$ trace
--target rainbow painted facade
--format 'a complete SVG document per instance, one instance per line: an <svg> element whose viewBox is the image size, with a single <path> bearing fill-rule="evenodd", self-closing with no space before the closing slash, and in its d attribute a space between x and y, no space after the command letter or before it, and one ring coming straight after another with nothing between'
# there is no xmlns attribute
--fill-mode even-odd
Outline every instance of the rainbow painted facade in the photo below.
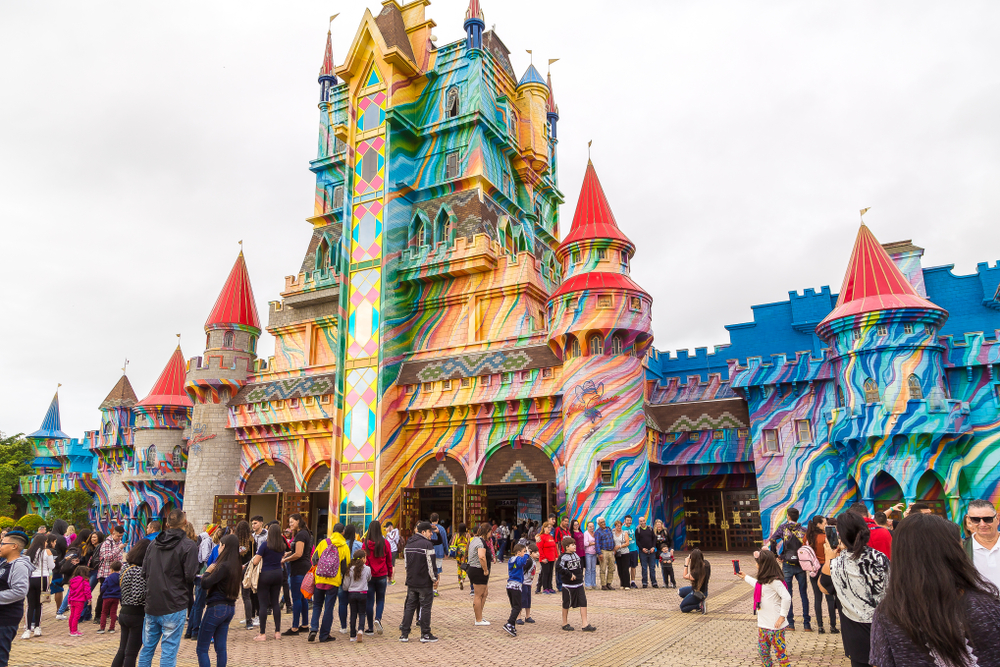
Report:
<svg viewBox="0 0 1000 667"><path fill-rule="evenodd" d="M907 243L881 247L863 226L841 295L809 290L782 303L755 307L755 323L729 326L732 345L669 356L652 348L651 296L629 277L635 246L617 222L593 165L588 165L570 228L560 243L557 132L559 117L552 82L531 66L518 78L502 40L486 26L478 0L470 1L461 42L435 46L424 0L385 1L377 16L366 11L342 64L336 67L330 34L319 76L319 137L313 210L302 236L304 261L269 308L266 330L276 338L273 358L256 359L260 324L242 252L206 321L206 352L184 364L178 348L150 396L139 403L125 378L102 405L103 425L78 444L83 460L52 453L71 441L49 422L35 435L38 474L21 482L36 507L57 487L82 481L96 494L98 523L124 519L135 531L147 519L181 503L194 523L304 512L321 535L334 519L364 524L376 517L396 520L405 529L432 511L453 522L529 518L560 511L581 519L641 514L667 519L679 547L747 549L793 504L808 514L835 511L858 497L875 504L926 498L954 518L970 497L1000 498L1000 473L993 472L1000 434L996 364L1000 363L1000 264L966 277L920 266L920 249Z"/></svg>

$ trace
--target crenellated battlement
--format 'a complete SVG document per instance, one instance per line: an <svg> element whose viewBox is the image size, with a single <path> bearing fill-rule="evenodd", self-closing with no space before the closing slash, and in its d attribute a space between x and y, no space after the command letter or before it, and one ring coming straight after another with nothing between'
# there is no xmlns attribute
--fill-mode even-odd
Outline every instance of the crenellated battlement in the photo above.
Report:
<svg viewBox="0 0 1000 667"><path fill-rule="evenodd" d="M252 356L245 352L227 351L225 352L206 352L205 356L198 356L190 358L187 363L187 373L201 375L207 372L214 371L223 372L230 376L234 371L248 375L254 371Z"/></svg>

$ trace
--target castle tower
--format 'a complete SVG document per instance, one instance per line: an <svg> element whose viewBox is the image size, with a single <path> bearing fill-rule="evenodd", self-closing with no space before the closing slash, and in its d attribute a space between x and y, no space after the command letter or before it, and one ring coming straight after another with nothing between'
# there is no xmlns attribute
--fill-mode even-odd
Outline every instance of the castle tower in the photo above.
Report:
<svg viewBox="0 0 1000 667"><path fill-rule="evenodd" d="M178 344L149 394L133 408L134 430L134 456L132 464L123 476L131 495L130 500L137 508L144 503L149 506L150 518L159 517L172 506L180 508L184 478L184 436L189 424L193 404L184 390L185 366L183 354Z"/></svg>
<svg viewBox="0 0 1000 667"><path fill-rule="evenodd" d="M337 83L337 79L335 75L332 51L332 33L328 30L327 40L325 50L323 63L319 75L318 82L321 88L320 102L329 102L331 98L331 90Z"/></svg>
<svg viewBox="0 0 1000 667"><path fill-rule="evenodd" d="M946 400L946 387L943 375L943 346L937 342L937 332L948 317L948 312L918 294L865 224L861 225L835 309L818 324L816 332L832 348L831 362L834 372L836 410L832 411L829 438L847 463L847 474L857 482L862 499L873 501L874 477L885 470L913 497L920 470L910 464L912 456L919 456L918 448L935 449L943 436L956 432L960 422L957 407ZM895 451L903 446L908 455Z"/></svg>
<svg viewBox="0 0 1000 667"><path fill-rule="evenodd" d="M518 107L522 109L526 122L519 123L519 144L522 156L531 169L541 171L549 169L549 154L548 137L546 137L547 117L547 109L550 91L545 81L535 67L530 64L520 79L516 91Z"/></svg>
<svg viewBox="0 0 1000 667"><path fill-rule="evenodd" d="M214 499L216 495L235 493L240 477L241 448L233 430L229 428L229 402L246 382L253 369L261 328L244 257L241 251L205 324L207 337L204 355L189 362L185 388L193 403L192 426L189 439L184 507L190 521L199 529L203 523L212 521Z"/></svg>
<svg viewBox="0 0 1000 667"><path fill-rule="evenodd" d="M642 358L651 345L651 297L629 277L629 263L636 247L619 229L592 163L588 164L571 229L557 251L567 277L549 301L550 347L563 361L562 381L564 445L562 457L567 514L584 522L602 516L644 515L649 513L649 472L645 446L645 426Z"/></svg>
<svg viewBox="0 0 1000 667"><path fill-rule="evenodd" d="M463 25L467 35L467 45L469 49L482 49L482 37L485 26L484 16L480 6L479 0L470 0L469 6L466 13L466 18Z"/></svg>
<svg viewBox="0 0 1000 667"><path fill-rule="evenodd" d="M559 118L558 107L554 100L554 95L550 71L547 75L547 80L548 96L546 104L546 118L548 122L549 130L550 154L549 163L553 181L557 185L557 175L558 171L557 158L557 146L558 142L557 133L557 125Z"/></svg>
<svg viewBox="0 0 1000 667"><path fill-rule="evenodd" d="M97 496L97 526L104 532L108 532L113 525L124 525L126 529L126 538L130 543L142 535L141 527L130 504L127 488L123 485L127 462L133 459L133 408L138 403L138 399L125 372L99 406L102 416L100 430L90 433L90 446L97 459L97 467L104 493Z"/></svg>

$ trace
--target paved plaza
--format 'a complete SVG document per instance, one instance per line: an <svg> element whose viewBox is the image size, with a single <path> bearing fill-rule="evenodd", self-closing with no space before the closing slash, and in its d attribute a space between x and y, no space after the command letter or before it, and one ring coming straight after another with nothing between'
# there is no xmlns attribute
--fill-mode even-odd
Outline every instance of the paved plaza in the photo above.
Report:
<svg viewBox="0 0 1000 667"><path fill-rule="evenodd" d="M710 555L713 566L708 615L679 613L679 598L674 590L652 589L634 591L588 592L590 620L598 629L595 633L580 633L579 615L570 618L576 632L561 631L561 595L533 595L535 625L523 626L517 639L506 636L501 627L509 611L501 581L493 583L484 617L493 624L488 627L473 627L472 603L468 591L458 591L454 561L447 561L440 595L433 605L432 629L440 642L420 645L416 629L407 645L396 641L405 592L401 570L396 585L389 588L384 616L385 636L366 637L362 645L350 643L347 636L334 632L337 641L328 644L308 643L303 635L256 643L238 621L243 616L240 603L229 634L229 665L407 665L411 667L453 665L507 665L604 667L617 666L712 666L741 667L761 664L756 652L756 622L751 610L752 589L731 575L730 554ZM44 604L43 638L14 641L10 663L11 667L108 667L118 647L119 635L98 635L90 622L80 625L85 637L71 640L65 622L54 621L54 604ZM798 632L788 633L789 653L793 664L827 667L850 665L843 653L839 635ZM178 662L179 667L196 667L195 641L183 641ZM751 564L753 558L745 554L740 561ZM289 627L282 614L283 628Z"/></svg>

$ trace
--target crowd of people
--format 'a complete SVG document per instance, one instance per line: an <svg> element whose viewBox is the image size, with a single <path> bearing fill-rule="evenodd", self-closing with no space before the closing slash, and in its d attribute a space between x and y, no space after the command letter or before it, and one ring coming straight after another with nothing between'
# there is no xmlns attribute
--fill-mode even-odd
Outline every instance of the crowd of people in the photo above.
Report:
<svg viewBox="0 0 1000 667"><path fill-rule="evenodd" d="M788 508L786 521L778 526L762 550L755 553L757 576L744 575L734 560L735 575L754 587L754 609L758 623L758 650L763 666L790 665L784 633L796 630L793 599L796 587L801 601L802 631L813 632L807 589L812 588L817 632L824 633L823 608L825 599L830 632L842 636L844 650L853 667L1000 667L1000 647L991 635L1000 627L1000 551L996 509L988 500L972 500L960 527L937 515L925 503L913 503L904 511L900 503L889 514L880 512L871 517L864 503L855 503L834 519L816 515L803 527L797 508Z"/></svg>
<svg viewBox="0 0 1000 667"><path fill-rule="evenodd" d="M228 633L239 601L243 604L243 626L258 642L306 634L308 642L332 643L336 608L339 632L354 642L385 633L382 623L387 586L395 584L396 561L402 559L406 590L398 641L408 642L415 623L422 643L437 642L431 629L432 609L447 556L457 561L459 590L469 583L474 627L490 626L484 615L491 579L503 582L510 611L501 629L512 637L532 623L531 596L562 593L562 631L573 632L571 613L579 612L582 631L596 631L587 616L587 590L621 590L661 587L678 589L680 611L707 613L711 565L696 548L684 558L680 590L674 577L672 537L659 519L650 526L643 517L585 524L552 515L542 522L484 522L470 530L462 523L448 530L435 514L415 525L407 540L391 522L372 521L362 536L353 525L336 524L328 537L315 541L300 514L289 515L287 528L256 515L231 529L207 525L197 534L181 510L172 510L163 527L155 520L146 526L146 536L126 550L120 526L106 536L55 521L50 533L43 525L33 537L16 527L0 536L0 667L6 666L11 645L23 621L23 640L41 636L42 603L52 597L71 637L83 636L81 625L91 620L99 633L121 633L113 667L150 667L158 645L162 667L174 667L182 639L195 640L199 667L209 667L213 648L219 667L226 665ZM915 502L897 519L857 503L834 519L816 515L803 527L794 507L755 556L755 576L744 574L734 559L734 574L753 587L760 660L765 667L790 664L785 633L796 629L793 596L798 588L803 631L825 633L824 605L830 633L840 634L852 666L1000 667L1000 649L990 635L1000 624L1000 546L997 513L990 501L975 500L963 520L964 531Z"/></svg>

